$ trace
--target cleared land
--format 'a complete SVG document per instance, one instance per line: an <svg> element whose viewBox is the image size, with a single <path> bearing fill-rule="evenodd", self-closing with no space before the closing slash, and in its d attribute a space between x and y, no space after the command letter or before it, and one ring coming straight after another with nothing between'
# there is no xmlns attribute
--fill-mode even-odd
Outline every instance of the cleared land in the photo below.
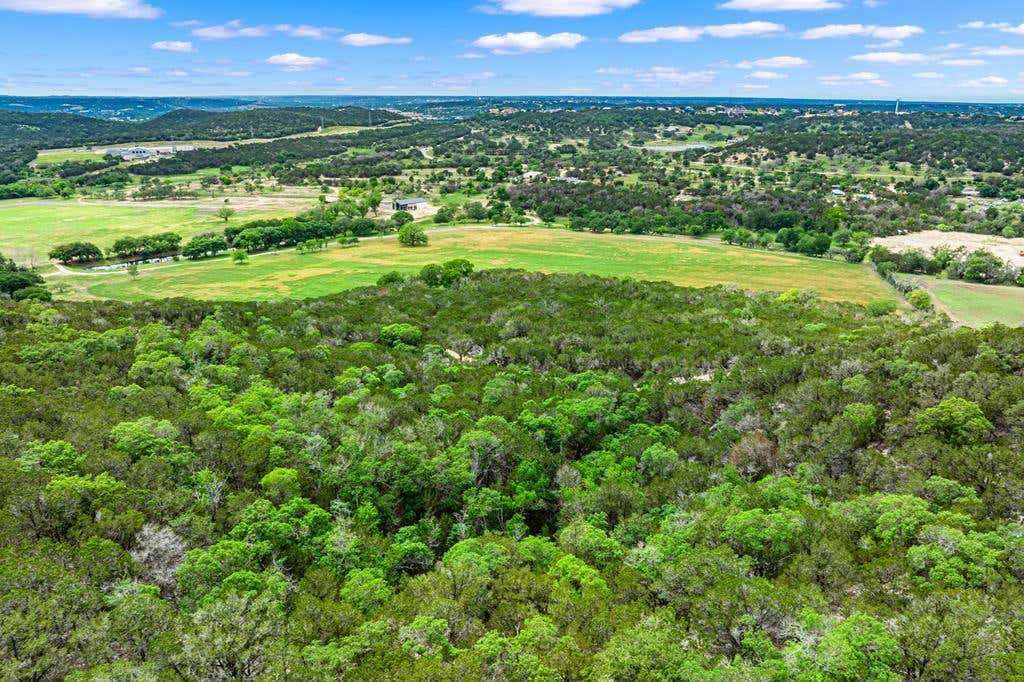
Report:
<svg viewBox="0 0 1024 682"><path fill-rule="evenodd" d="M945 246L954 248L963 247L968 251L983 249L989 250L997 256L1017 267L1024 266L1024 238L1006 238L998 236L958 232L946 232L931 230L876 239L876 243L898 252L914 249L919 249L927 253L934 247Z"/></svg>
<svg viewBox="0 0 1024 682"><path fill-rule="evenodd" d="M931 293L938 309L944 312L957 321L970 327L981 327L997 323L1013 326L1024 325L1024 287L996 286L921 276L906 277Z"/></svg>
<svg viewBox="0 0 1024 682"><path fill-rule="evenodd" d="M818 289L824 299L860 302L896 298L894 292L866 267L783 254L763 252L690 239L586 234L540 228L456 228L431 232L429 247L413 249L400 247L393 236L365 239L357 248L335 248L319 253L300 255L293 250L253 256L248 265L236 266L228 258L145 267L134 282L125 273L60 278L80 295L132 300L174 296L244 300L316 297L374 283L382 273L395 270L411 274L427 263L467 257L479 268L518 268L546 272L584 272L598 275L667 281L688 286L731 284L754 290Z"/></svg>
<svg viewBox="0 0 1024 682"><path fill-rule="evenodd" d="M108 249L119 237L173 231L186 239L203 231L222 231L225 223L215 215L224 204L222 198L184 201L145 202L22 200L0 202L0 252L20 262L44 262L49 249L58 244L74 241L89 241ZM313 205L310 200L265 199L259 198L248 200L233 197L230 204L238 213L231 222L267 217L293 215L299 210Z"/></svg>

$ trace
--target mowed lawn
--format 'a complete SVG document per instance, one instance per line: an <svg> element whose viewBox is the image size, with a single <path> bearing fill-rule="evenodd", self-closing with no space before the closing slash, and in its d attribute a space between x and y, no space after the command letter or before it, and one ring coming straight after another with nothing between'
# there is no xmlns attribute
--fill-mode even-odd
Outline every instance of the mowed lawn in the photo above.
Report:
<svg viewBox="0 0 1024 682"><path fill-rule="evenodd" d="M108 248L120 237L152 234L169 231L177 232L186 240L196 234L208 231L222 231L225 223L214 214L217 208L212 201L206 205L178 206L96 202L90 203L53 200L19 200L0 202L0 252L21 262L46 261L46 255L53 246L72 241L85 241L92 242L104 249ZM274 215L291 215L285 210L250 212L240 210L238 215L232 218L232 222Z"/></svg>
<svg viewBox="0 0 1024 682"><path fill-rule="evenodd" d="M939 308L956 320L968 326L981 327L999 322L1011 326L1024 325L1024 288L1018 287L985 285L930 277L916 276L912 279L932 294Z"/></svg>
<svg viewBox="0 0 1024 682"><path fill-rule="evenodd" d="M465 257L479 268L516 268L545 272L576 272L668 282L695 287L729 284L755 290L817 289L825 299L858 302L898 298L868 267L740 248L689 239L588 234L541 228L457 228L430 232L430 245L423 248L402 248L393 236L368 238L352 249L333 247L321 253L300 255L293 250L253 256L247 265L236 265L226 258L143 268L135 282L122 273L100 277L75 277L74 286L87 288L89 295L128 300L179 296L206 299L250 300L316 297L374 283L381 274L393 270L412 274L427 263Z"/></svg>

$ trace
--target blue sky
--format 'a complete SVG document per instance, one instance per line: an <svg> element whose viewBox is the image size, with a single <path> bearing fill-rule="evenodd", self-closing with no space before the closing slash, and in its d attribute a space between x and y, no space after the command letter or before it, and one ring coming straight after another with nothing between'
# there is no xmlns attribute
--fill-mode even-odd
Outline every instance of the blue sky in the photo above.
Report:
<svg viewBox="0 0 1024 682"><path fill-rule="evenodd" d="M1024 8L1020 0L741 0L390 0L384 1L310 0L295 2L144 0L0 0L0 93L16 95L447 94L566 94L862 98L1024 102Z"/></svg>

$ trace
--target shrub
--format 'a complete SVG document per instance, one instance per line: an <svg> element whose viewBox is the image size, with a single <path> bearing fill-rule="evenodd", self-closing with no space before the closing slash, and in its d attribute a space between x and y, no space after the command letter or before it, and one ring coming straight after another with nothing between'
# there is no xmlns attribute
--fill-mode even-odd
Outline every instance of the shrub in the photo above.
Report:
<svg viewBox="0 0 1024 682"><path fill-rule="evenodd" d="M402 226L399 231L398 238L400 245L408 247L419 247L428 245L428 238L422 227L410 223Z"/></svg>
<svg viewBox="0 0 1024 682"><path fill-rule="evenodd" d="M397 271L391 271L380 276L376 283L378 287L385 287L404 282L404 276Z"/></svg>
<svg viewBox="0 0 1024 682"><path fill-rule="evenodd" d="M890 314L896 311L898 307L897 302L890 300L877 300L867 304L866 308L868 313L873 317L882 317Z"/></svg>
<svg viewBox="0 0 1024 682"><path fill-rule="evenodd" d="M921 289L916 289L909 292L906 296L908 302L917 310L930 310L933 306L931 296L925 291Z"/></svg>
<svg viewBox="0 0 1024 682"><path fill-rule="evenodd" d="M384 326L381 330L380 335L380 340L390 346L395 347L400 345L413 346L417 345L422 339L423 333L418 327L407 323L398 323Z"/></svg>

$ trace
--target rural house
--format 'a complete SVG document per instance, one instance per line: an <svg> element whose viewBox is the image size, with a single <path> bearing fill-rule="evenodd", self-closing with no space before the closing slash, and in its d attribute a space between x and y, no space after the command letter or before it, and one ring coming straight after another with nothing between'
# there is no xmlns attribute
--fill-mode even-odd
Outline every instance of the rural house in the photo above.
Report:
<svg viewBox="0 0 1024 682"><path fill-rule="evenodd" d="M421 207L425 206L428 202L425 198L403 198L394 200L392 206L394 211L414 211Z"/></svg>

